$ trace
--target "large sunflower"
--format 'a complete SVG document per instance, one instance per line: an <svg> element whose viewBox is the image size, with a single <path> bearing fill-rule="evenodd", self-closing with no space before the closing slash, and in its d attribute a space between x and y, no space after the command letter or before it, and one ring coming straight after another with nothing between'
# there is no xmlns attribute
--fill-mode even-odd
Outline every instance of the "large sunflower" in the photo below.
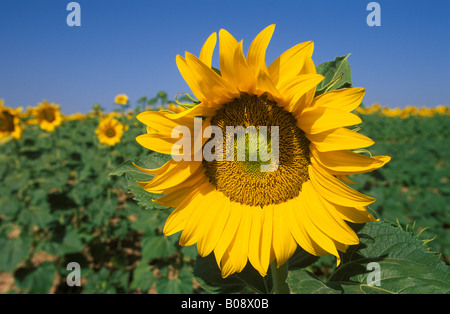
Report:
<svg viewBox="0 0 450 314"><path fill-rule="evenodd" d="M149 192L167 194L156 201L164 206L175 207L164 226L164 234L169 236L181 230L180 245L187 246L197 243L198 254L205 256L213 252L224 277L243 270L248 260L262 276L266 275L269 266L275 259L278 266L282 265L292 256L298 245L311 254L318 256L333 254L340 262L339 251L345 252L349 245L357 244L360 240L346 222L364 223L375 220L364 207L376 200L351 188L341 181L350 182L346 175L368 172L381 167L391 159L387 156L366 157L351 150L371 146L374 141L346 127L361 123L360 118L350 112L360 105L364 92L364 88L351 88L336 90L314 97L316 86L324 77L317 74L312 58L313 42L301 43L287 50L268 67L265 61L265 53L274 30L273 24L258 34L251 44L245 58L242 44L224 29L219 32L220 72L210 66L218 35L213 33L202 47L199 58L187 51L184 57L177 55L176 62L183 77L201 103L193 108L176 114L164 112L143 112L137 118L147 125L148 134L137 137L137 141L147 149L170 155L180 139L171 137L174 128L181 125L191 130L193 147L200 141L204 147L211 139L194 134L195 117L203 117L203 128L213 124L225 131L227 126L279 126L279 163L275 171L263 172L259 168L265 162L260 159L240 161L196 160L194 150L191 158L179 161L171 160L158 169L140 169L155 176L152 181L139 183ZM253 144L246 140L246 151Z"/></svg>
<svg viewBox="0 0 450 314"><path fill-rule="evenodd" d="M22 132L23 130L20 124L20 118L19 114L23 108L20 107L16 109L9 108L4 106L4 100L0 98L0 139L6 138L10 136L15 139L20 139L22 136Z"/></svg>
<svg viewBox="0 0 450 314"><path fill-rule="evenodd" d="M59 107L56 103L50 103L46 100L42 101L44 102L38 104L38 107L33 109L33 113L37 122L42 130L48 131L50 132L55 130L56 126L60 126L63 120L60 112Z"/></svg>

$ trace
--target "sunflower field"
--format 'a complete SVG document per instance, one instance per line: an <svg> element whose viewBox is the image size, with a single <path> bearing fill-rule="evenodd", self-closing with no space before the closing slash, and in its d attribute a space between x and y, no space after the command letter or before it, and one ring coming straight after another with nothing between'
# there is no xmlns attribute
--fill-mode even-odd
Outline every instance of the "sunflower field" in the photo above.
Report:
<svg viewBox="0 0 450 314"><path fill-rule="evenodd" d="M88 113L64 115L58 105L44 101L39 106L21 110L9 108L6 101L0 104L0 179L0 293L158 293L162 294L185 293L271 293L275 288L275 272L262 277L249 263L242 271L223 278L212 253L204 258L198 255L196 245L179 246L180 233L167 237L162 232L171 210L155 202L159 196L145 191L137 182L150 180L153 176L136 168L158 168L169 160L170 156L148 150L137 144L136 137L147 132L146 126L135 118L138 113L148 110L179 112L185 110L181 101L191 101L191 95L170 100L165 92L160 92L153 98L142 97L133 107L125 94L115 99L117 109L108 113L98 104ZM383 167L371 172L350 176L353 188L377 199L368 209L379 220L363 225L348 223L360 237L360 244L352 246L341 256L341 264L337 268L334 256L315 257L299 247L289 261L285 277L291 293L450 293L450 183L450 108L443 106L432 108L384 108L376 104L369 107L360 106L355 112L364 122L357 131L372 138L376 143L365 154L381 155L388 154L393 159ZM370 262L376 262L381 271L380 285L367 284ZM71 262L79 266L80 284L69 284L72 274ZM346 58L337 59L335 63L344 62Z"/></svg>

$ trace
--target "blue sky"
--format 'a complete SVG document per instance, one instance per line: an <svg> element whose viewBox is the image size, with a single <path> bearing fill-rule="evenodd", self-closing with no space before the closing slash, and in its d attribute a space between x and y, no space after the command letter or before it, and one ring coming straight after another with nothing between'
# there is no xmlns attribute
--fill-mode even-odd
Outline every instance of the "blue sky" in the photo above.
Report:
<svg viewBox="0 0 450 314"><path fill-rule="evenodd" d="M243 38L245 51L254 37L269 24L276 24L276 29L267 53L268 64L284 51L298 43L310 40L315 42L314 60L316 65L349 52L354 86L366 87L366 95L363 102L367 105L377 102L384 106L401 107L408 105L427 106L450 105L450 74L450 0L420 1L386 0L378 2L381 8L381 27L369 27L366 22L368 0L267 1L232 0L224 1L177 0L167 1L139 0L79 0L81 11L81 27L69 27L66 23L68 0L0 0L0 96L9 107L34 106L44 99L60 104L64 113L87 112L96 102L111 111L115 94L126 93L133 105L141 96L153 97L160 90L166 91L171 99L177 92L190 91L176 68L175 56L188 51L198 55L205 38L224 27L239 40Z"/></svg>

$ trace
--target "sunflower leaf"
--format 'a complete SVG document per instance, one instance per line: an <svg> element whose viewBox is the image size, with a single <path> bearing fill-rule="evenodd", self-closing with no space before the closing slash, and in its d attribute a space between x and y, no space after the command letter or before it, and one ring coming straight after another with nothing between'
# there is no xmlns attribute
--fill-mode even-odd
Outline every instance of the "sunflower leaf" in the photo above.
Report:
<svg viewBox="0 0 450 314"><path fill-rule="evenodd" d="M269 271L268 276L262 277L248 262L244 269L239 273L233 274L226 278L222 278L220 269L217 264L213 253L205 257L198 256L194 269L194 275L197 282L209 293L239 293L252 291L259 293L270 293L272 290L272 278Z"/></svg>
<svg viewBox="0 0 450 314"><path fill-rule="evenodd" d="M168 161L171 157L170 155L166 155L154 152L153 151L150 155L125 161L114 169L110 174L118 176L125 174L127 181L127 187L130 192L134 194L134 199L142 206L149 209L160 209L167 208L152 201L161 197L161 195L148 192L141 187L137 182L146 182L151 180L154 176L141 171L133 165L135 164L146 169L153 169L158 168Z"/></svg>
<svg viewBox="0 0 450 314"><path fill-rule="evenodd" d="M53 283L56 273L55 264L47 261L40 264L38 268L20 268L14 273L15 282L22 291L26 293L31 293L44 294L49 293Z"/></svg>
<svg viewBox="0 0 450 314"><path fill-rule="evenodd" d="M323 282L312 274L304 270L290 271L287 281L294 293L377 293L391 293L395 294L402 293L414 294L423 293L450 293L450 268L439 260L439 256L428 251L423 245L423 241L416 236L386 222L373 222L365 225L359 232L360 244L350 247L343 256L342 263L332 274L327 282Z"/></svg>
<svg viewBox="0 0 450 314"><path fill-rule="evenodd" d="M316 67L317 73L323 75L324 79L317 85L315 97L327 92L338 89L343 88L347 88L352 86L351 72L351 68L349 63L347 59L351 54L347 54L346 56L336 57L334 61L324 62Z"/></svg>

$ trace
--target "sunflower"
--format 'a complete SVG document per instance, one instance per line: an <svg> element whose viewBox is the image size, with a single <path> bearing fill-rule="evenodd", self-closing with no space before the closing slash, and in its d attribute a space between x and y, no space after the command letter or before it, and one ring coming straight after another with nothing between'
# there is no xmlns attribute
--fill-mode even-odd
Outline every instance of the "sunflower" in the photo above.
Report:
<svg viewBox="0 0 450 314"><path fill-rule="evenodd" d="M276 170L264 172L260 170L265 160L251 160L246 156L245 161L195 160L196 150L192 152L192 158L177 161L173 158L159 169L139 169L155 176L150 182L139 182L146 191L165 194L156 203L175 208L166 221L163 231L166 236L182 231L179 244L185 247L196 243L199 255L206 256L213 252L223 277L242 271L248 261L264 277L271 263L281 266L293 255L298 246L316 256L332 254L340 264L339 251L344 253L349 246L359 243L358 237L346 222L363 223L375 220L365 207L376 200L353 189L343 182L351 182L346 176L376 170L391 159L387 156L369 157L352 151L374 144L371 139L348 128L363 121L351 111L360 105L365 91L359 87L335 90L315 97L316 86L324 77L317 74L312 58L313 42L301 43L287 50L267 67L265 60L266 50L275 28L272 24L257 35L251 44L245 58L243 51L243 45L224 29L219 31L219 53L220 71L210 66L218 35L214 32L205 42L198 57L186 51L184 58L177 54L176 61L179 71L199 101L197 106L179 113L155 112L150 111L139 114L137 118L146 125L148 134L137 136L138 143L151 150L170 155L180 138L172 138L172 130L180 125L191 130L191 140L194 144L200 141L205 148L215 138L195 133L195 119L202 116L203 130L213 125L224 131L227 126L254 126L258 128L265 126L278 127L279 139L279 159ZM246 139L246 152L253 143Z"/></svg>
<svg viewBox="0 0 450 314"><path fill-rule="evenodd" d="M42 130L49 131L54 131L56 126L60 126L63 120L59 107L56 103L50 103L46 100L42 101L44 102L38 104L38 107L33 109L33 114L37 122Z"/></svg>
<svg viewBox="0 0 450 314"><path fill-rule="evenodd" d="M15 139L20 139L22 136L22 132L23 130L20 124L20 119L19 114L23 108L20 107L16 109L9 108L4 106L4 100L0 98L0 139L6 138L10 136Z"/></svg>
<svg viewBox="0 0 450 314"><path fill-rule="evenodd" d="M95 132L96 132L99 142L106 145L110 146L114 146L115 144L119 143L123 135L124 129L124 125L117 120L111 115L106 117L102 118Z"/></svg>
<svg viewBox="0 0 450 314"><path fill-rule="evenodd" d="M125 94L120 94L115 97L115 103L118 104L122 105L126 105L128 101L128 96Z"/></svg>

